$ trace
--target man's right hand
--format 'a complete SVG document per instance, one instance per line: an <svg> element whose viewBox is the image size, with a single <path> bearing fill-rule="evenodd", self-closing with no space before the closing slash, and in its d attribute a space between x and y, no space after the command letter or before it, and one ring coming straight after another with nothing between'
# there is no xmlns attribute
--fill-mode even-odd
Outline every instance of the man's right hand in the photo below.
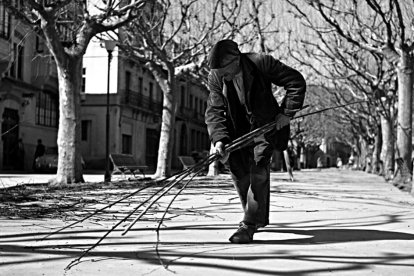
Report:
<svg viewBox="0 0 414 276"><path fill-rule="evenodd" d="M215 143L215 153L221 156L220 162L224 163L222 164L226 163L229 157L229 153L225 150L225 146L223 142L219 141Z"/></svg>

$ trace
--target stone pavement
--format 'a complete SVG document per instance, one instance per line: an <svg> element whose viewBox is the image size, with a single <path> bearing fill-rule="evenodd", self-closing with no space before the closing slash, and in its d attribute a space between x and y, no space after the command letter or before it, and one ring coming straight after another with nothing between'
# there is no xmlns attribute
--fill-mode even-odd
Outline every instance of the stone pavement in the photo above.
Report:
<svg viewBox="0 0 414 276"><path fill-rule="evenodd" d="M114 232L78 264L65 271L65 267L81 254L82 250L94 244L116 221L89 221L44 240L38 240L57 227L65 225L60 219L14 219L0 218L0 275L218 275L398 275L414 275L414 197L382 181L380 177L356 171L330 169L328 170L295 172L296 182L289 182L287 174L271 173L271 224L255 233L255 242L245 245L230 244L227 239L234 232L241 217L241 208L228 176L221 176L216 179L198 178L175 200L159 233L158 254L156 248L157 235L155 231L157 222L172 196L165 197L147 217L134 226L132 231L121 237L121 230Z"/></svg>
<svg viewBox="0 0 414 276"><path fill-rule="evenodd" d="M13 174L0 174L0 189L4 188L26 184L44 183L48 183L54 176L53 174ZM99 182L104 181L104 172L99 173L88 173L83 175L85 182Z"/></svg>

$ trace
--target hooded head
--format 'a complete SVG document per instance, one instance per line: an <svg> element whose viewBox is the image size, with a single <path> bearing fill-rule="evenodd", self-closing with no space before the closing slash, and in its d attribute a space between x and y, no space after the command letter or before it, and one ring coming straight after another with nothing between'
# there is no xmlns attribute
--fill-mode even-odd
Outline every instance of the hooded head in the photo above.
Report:
<svg viewBox="0 0 414 276"><path fill-rule="evenodd" d="M211 50L208 59L208 64L211 70L212 69L218 69L223 68L240 56L240 51L238 48L238 44L235 42L231 40L222 40L218 42L217 42Z"/></svg>

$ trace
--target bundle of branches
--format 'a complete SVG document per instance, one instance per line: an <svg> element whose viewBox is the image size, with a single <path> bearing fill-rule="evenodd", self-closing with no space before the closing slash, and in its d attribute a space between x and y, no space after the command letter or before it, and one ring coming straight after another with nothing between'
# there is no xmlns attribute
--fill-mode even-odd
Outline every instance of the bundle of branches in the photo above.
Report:
<svg viewBox="0 0 414 276"><path fill-rule="evenodd" d="M69 269L80 262L82 258L86 256L89 252L95 248L110 234L122 224L129 221L128 226L123 230L122 235L126 235L136 223L150 210L152 206L164 196L168 194L173 188L180 188L170 201L158 223L156 230L157 238L156 250L158 255L159 231L164 219L169 209L175 200L195 177L203 171L205 167L222 158L219 154L211 154L197 163L193 166L182 171L170 177L157 181L161 185L156 192L152 194L145 200L132 209L129 213L121 219L99 239L96 243L85 250L81 256L73 260L65 269ZM255 138L259 136L274 130L279 126L278 119L252 131L236 139L227 145L225 149L228 154L252 144ZM45 239L64 230L72 227L111 207L132 197L148 187L146 186L130 193L117 200L90 214L81 219L59 229L42 238ZM364 100L358 102L350 103L343 105L327 108L294 117L293 120L332 109L343 107L347 105L365 102ZM158 258L163 266L161 258Z"/></svg>

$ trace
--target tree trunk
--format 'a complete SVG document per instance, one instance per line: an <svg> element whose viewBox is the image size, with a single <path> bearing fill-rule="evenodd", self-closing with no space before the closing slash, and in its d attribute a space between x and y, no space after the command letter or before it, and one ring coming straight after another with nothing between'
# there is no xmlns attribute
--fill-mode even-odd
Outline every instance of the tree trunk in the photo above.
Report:
<svg viewBox="0 0 414 276"><path fill-rule="evenodd" d="M167 86L163 90L163 104L162 121L158 155L157 164L157 168L155 174L155 178L163 177L167 177L171 175L171 164L172 150L174 139L173 135L175 126L175 97L174 93L175 85L175 81L174 68L170 68L168 74Z"/></svg>
<svg viewBox="0 0 414 276"><path fill-rule="evenodd" d="M219 161L213 161L209 166L208 172L207 176L215 176L219 175ZM210 154L211 154L215 153L215 149L213 144L211 144L210 150Z"/></svg>
<svg viewBox="0 0 414 276"><path fill-rule="evenodd" d="M372 173L379 174L380 169L380 163L379 165L380 160L381 150L382 145L382 141L381 124L378 124L377 128L377 132L375 138L374 147L372 155Z"/></svg>
<svg viewBox="0 0 414 276"><path fill-rule="evenodd" d="M79 123L81 79L82 61L82 57L71 57L65 56L63 64L57 64L57 69L59 81L59 124L57 141L58 149L58 167L56 179L52 180L52 184L69 184L73 183L84 182L82 173L80 142L80 123Z"/></svg>
<svg viewBox="0 0 414 276"><path fill-rule="evenodd" d="M412 100L413 78L413 74L412 65L413 67L412 57L407 53L403 51L400 60L399 66L397 71L398 77L398 115L397 122L398 120L397 129L397 157L402 159L402 163L411 174L412 137ZM405 169L400 169L399 174L395 180L395 184L401 185L405 185L405 183L411 175L404 174Z"/></svg>
<svg viewBox="0 0 414 276"><path fill-rule="evenodd" d="M359 135L357 142L357 152L358 160L356 163L358 164L356 169L366 171L367 167L367 163L368 149L368 144L366 140L361 136L363 135Z"/></svg>
<svg viewBox="0 0 414 276"><path fill-rule="evenodd" d="M288 174L289 174L289 177L291 181L294 181L293 170L291 162L290 164L290 159L289 154L287 149L283 151L283 153L284 159Z"/></svg>
<svg viewBox="0 0 414 276"><path fill-rule="evenodd" d="M394 159L395 155L394 146L395 138L394 138L392 118L387 118L381 114L381 129L383 142L382 145L380 158L382 162L384 177L386 180L390 180L394 173L394 165L395 161Z"/></svg>

